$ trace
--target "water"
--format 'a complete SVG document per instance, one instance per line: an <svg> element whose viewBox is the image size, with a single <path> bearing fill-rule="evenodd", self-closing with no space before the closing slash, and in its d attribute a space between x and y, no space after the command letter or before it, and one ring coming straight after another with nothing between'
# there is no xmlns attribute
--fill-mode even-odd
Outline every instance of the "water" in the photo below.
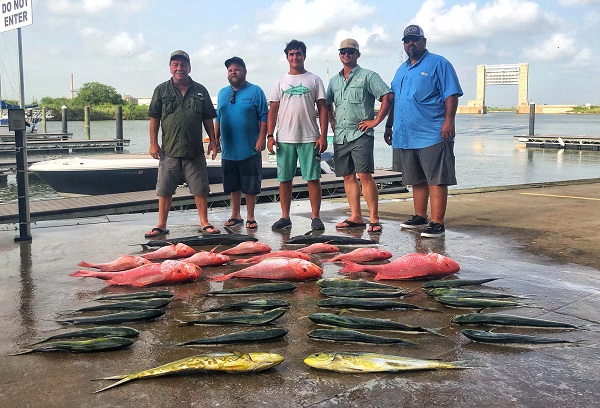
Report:
<svg viewBox="0 0 600 408"><path fill-rule="evenodd" d="M513 113L491 113L486 115L457 115L457 135L455 149L458 185L452 188L468 188L592 178L600 177L600 152L586 151L528 148L522 143L515 142L513 136L518 135L527 135L529 130L529 115L517 115ZM600 115L553 115L548 114L535 116L535 134L580 135L600 136ZM124 138L131 140L127 152L132 153L147 153L149 146L148 121L123 121ZM392 164L392 149L386 145L382 137L384 128L382 123L376 130L375 159L377 168L390 168ZM91 123L91 137L111 139L115 137L115 121L100 121ZM44 183L39 181L31 181L30 186L32 200L57 198L56 192ZM15 202L17 198L16 178L10 175L7 187L0 188L0 202ZM69 122L69 131L73 133L73 140L84 139L84 131L83 122ZM61 130L61 122L47 122L47 132L57 132ZM56 158L50 155L43 157Z"/></svg>

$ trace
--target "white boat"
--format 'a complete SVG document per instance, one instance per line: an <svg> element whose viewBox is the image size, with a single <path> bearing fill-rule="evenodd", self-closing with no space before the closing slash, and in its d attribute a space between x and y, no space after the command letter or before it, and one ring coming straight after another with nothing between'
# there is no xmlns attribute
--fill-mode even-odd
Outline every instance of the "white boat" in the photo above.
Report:
<svg viewBox="0 0 600 408"><path fill-rule="evenodd" d="M158 160L152 158L148 155L140 155L125 154L121 155L77 157L62 158L38 162L29 166L29 171L32 172L62 195L98 195L150 190L155 190L158 171ZM207 159L207 169L210 184L218 184L222 183L221 161ZM263 163L263 179L277 178L277 165L275 161L265 161ZM331 172L330 167L322 161L323 172Z"/></svg>

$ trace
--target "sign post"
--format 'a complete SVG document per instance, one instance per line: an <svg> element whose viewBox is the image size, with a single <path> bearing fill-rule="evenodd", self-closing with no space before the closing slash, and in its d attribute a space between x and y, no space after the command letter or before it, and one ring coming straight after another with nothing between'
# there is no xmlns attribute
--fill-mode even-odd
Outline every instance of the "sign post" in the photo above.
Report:
<svg viewBox="0 0 600 408"><path fill-rule="evenodd" d="M20 236L15 237L15 241L29 241L32 239L30 229L29 191L28 174L27 151L27 142L25 134L26 125L25 122L25 104L23 70L21 27L27 26L32 24L32 0L0 0L0 32L17 29L18 46L20 92L20 103L21 109L10 109L8 113L9 125L9 131L15 131L16 162L17 164L17 180Z"/></svg>

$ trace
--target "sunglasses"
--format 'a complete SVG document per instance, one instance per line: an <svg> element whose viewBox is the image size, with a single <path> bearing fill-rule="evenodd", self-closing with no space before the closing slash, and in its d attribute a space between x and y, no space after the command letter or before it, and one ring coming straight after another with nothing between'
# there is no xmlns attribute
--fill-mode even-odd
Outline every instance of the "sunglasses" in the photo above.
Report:
<svg viewBox="0 0 600 408"><path fill-rule="evenodd" d="M356 51L356 50L351 49L345 50L343 49L339 51L340 55L346 55L346 54L350 55L354 55Z"/></svg>
<svg viewBox="0 0 600 408"><path fill-rule="evenodd" d="M423 37L410 36L409 37L405 37L403 40L404 44L407 44L411 42L415 43L421 40L422 38Z"/></svg>
<svg viewBox="0 0 600 408"><path fill-rule="evenodd" d="M232 104L234 104L236 100L235 97L236 99L236 92L237 92L236 90L232 90L230 94L230 98L229 102Z"/></svg>

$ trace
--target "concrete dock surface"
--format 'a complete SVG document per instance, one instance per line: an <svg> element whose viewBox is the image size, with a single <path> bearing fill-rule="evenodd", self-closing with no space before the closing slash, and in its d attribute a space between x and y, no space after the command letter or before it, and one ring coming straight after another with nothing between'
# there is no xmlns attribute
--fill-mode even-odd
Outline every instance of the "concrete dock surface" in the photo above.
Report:
<svg viewBox="0 0 600 408"><path fill-rule="evenodd" d="M206 292L259 282L237 279L224 282L209 281L207 277L240 269L236 266L206 267L197 283L151 288L110 287L98 279L69 277L80 261L109 262L121 255L142 253L143 234L156 223L156 214L134 214L73 220L40 222L32 227L33 242L14 243L17 225L0 226L0 256L4 265L0 273L0 400L5 407L207 407L425 407L588 407L600 405L597 383L598 349L600 342L600 258L598 254L600 223L600 179L450 191L444 238L426 239L411 231L401 230L399 224L413 213L410 193L380 196L380 209L383 233L371 237L396 257L414 252L439 252L457 261L462 267L456 278L500 278L485 285L485 289L524 296L523 307L484 310L560 321L578 325L580 330L557 330L507 327L493 330L558 338L576 342L572 345L529 348L500 346L471 342L459 330L480 327L451 324L451 317L477 310L445 307L423 293L420 281L386 282L414 291L404 301L435 310L346 311L345 315L384 318L437 330L442 335L369 332L416 342L417 347L314 341L305 334L319 327L306 317L316 312L336 312L316 305L322 297L315 282L303 282L293 293L247 296L205 297ZM122 324L140 330L140 336L130 348L118 351L81 354L54 352L8 356L40 338L83 327L64 327L54 321L58 312L96 304L93 299L101 295L156 289L169 289L176 295L163 316L152 322ZM178 321L203 318L197 312L213 306L257 298L282 299L292 304L286 314L267 327L282 327L290 331L282 340L258 344L200 347L173 346L177 342L256 328L239 326L179 326ZM99 378L131 373L201 353L232 350L243 352L269 351L285 357L283 364L263 372L249 374L199 373L138 380L98 394L92 393L113 381L90 381ZM470 369L393 373L340 373L317 370L302 363L307 355L321 351L359 351L447 361L467 361ZM311 228L307 201L292 201L292 229L273 233L269 227L280 215L279 203L260 204L257 213L258 229L253 232L241 227L234 231L253 235L277 251L290 236L302 235ZM334 225L348 216L347 202L335 199L323 201L322 216L328 234L370 237L365 228L336 231ZM195 210L172 212L169 219L170 238L197 235L198 221ZM228 208L216 208L209 212L210 222L219 227L230 217ZM339 277L340 264L323 263L323 277ZM314 256L317 264L329 255Z"/></svg>

